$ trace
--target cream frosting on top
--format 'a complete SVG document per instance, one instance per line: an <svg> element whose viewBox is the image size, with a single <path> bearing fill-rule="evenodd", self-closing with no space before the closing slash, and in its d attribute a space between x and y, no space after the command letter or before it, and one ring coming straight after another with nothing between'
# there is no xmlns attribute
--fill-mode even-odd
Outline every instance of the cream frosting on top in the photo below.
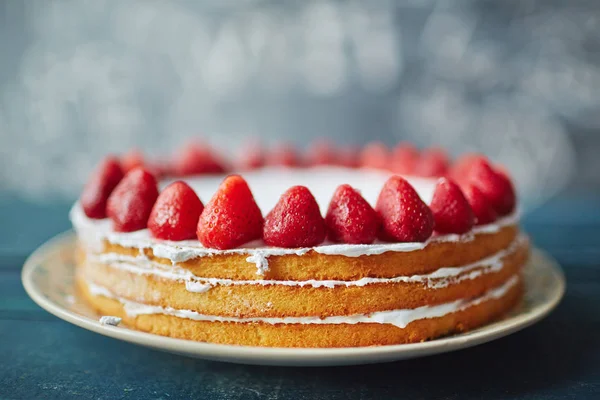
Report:
<svg viewBox="0 0 600 400"><path fill-rule="evenodd" d="M174 264L195 258L220 254L246 254L248 262L256 265L258 275L263 275L268 269L268 257L289 254L302 255L311 250L324 254L354 257L365 255L381 254L390 251L412 251L422 249L432 242L439 241L469 241L478 233L495 233L503 226L516 224L518 220L517 213L502 218L491 224L476 227L469 233L462 235L447 235L435 236L423 243L394 243L378 242L368 245L356 245L327 243L311 248L279 248L266 246L262 241L250 242L238 248L227 250L221 250L206 248L196 240L172 242L152 238L147 229L126 233L114 232L110 219L96 220L88 218L83 212L80 205L76 203L71 210L70 217L81 242L92 252L102 251L103 240L122 246L142 249L151 248L155 256L168 259ZM348 184L357 189L370 204L374 205L382 187L391 174L385 171L364 169L352 169L328 166L302 169L271 167L243 173L263 214L268 213L277 202L281 194L294 185L302 185L308 187L315 197L323 214L326 213L329 202L338 185ZM184 179L196 192L204 203L208 202L225 176L206 175L206 176ZM437 179L406 177L426 204L431 201ZM168 185L170 181L160 182L161 187Z"/></svg>
<svg viewBox="0 0 600 400"><path fill-rule="evenodd" d="M283 193L292 186L299 185L306 186L314 196L324 215L336 188L342 184L347 184L360 191L362 196L374 207L380 191L386 181L392 174L386 171L373 169L354 169L330 166L321 166L309 168L268 167L242 173L243 178L247 181L253 193L256 202L265 216L275 205ZM205 175L184 180L194 189L204 203L208 202L216 191L223 179L224 175ZM431 200L437 179L432 179L413 177L405 177L428 205ZM161 183L165 185L171 182L166 181Z"/></svg>

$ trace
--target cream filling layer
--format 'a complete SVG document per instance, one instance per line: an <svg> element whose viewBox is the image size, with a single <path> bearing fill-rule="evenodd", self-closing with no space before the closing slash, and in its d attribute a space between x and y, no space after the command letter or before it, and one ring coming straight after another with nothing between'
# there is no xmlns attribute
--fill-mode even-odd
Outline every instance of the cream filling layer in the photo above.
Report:
<svg viewBox="0 0 600 400"><path fill-rule="evenodd" d="M483 295L474 299L464 299L432 306L424 306L413 309L401 309L375 312L367 314L359 314L344 316L333 316L324 318L316 317L247 318L227 317L200 314L194 311L176 309L169 307L154 306L130 301L115 295L108 289L87 281L88 289L92 295L105 297L117 300L122 304L127 315L134 317L139 315L156 314L162 314L199 321L218 322L250 323L283 324L348 324L369 323L390 324L400 328L404 328L413 321L442 317L448 314L464 310L490 300L501 299L513 287L519 282L519 275L514 275L502 285L487 292Z"/></svg>
<svg viewBox="0 0 600 400"><path fill-rule="evenodd" d="M247 255L246 261L256 265L257 275L262 276L269 270L268 258L272 256L295 255L301 256L312 250L325 255L340 255L351 257L382 254L386 252L404 252L422 250L431 243L440 242L467 242L473 240L477 234L488 234L497 232L503 227L517 224L519 219L517 212L498 220L491 224L474 227L470 232L461 235L453 234L435 236L422 243L391 243L377 242L369 245L327 244L309 248L287 248L265 247L263 241L257 241L249 243L240 248L225 250L212 249L203 247L198 241L190 240L177 242L158 240L151 237L147 229L128 233L113 232L111 221L107 219L95 220L88 218L83 212L80 205L76 203L70 212L70 217L81 241L91 252L98 252L102 250L104 239L113 244L131 248L144 249L151 249L155 256L169 260L174 264L196 258L224 254L238 254Z"/></svg>
<svg viewBox="0 0 600 400"><path fill-rule="evenodd" d="M438 289L465 280L474 279L485 274L500 271L505 264L501 261L508 255L512 254L528 240L525 235L519 235L508 247L490 256L470 264L458 267L445 267L428 274L405 276L390 278L375 278L367 277L352 281L334 280L307 280L303 281L283 280L238 280L215 278L198 277L188 270L177 266L167 266L149 260L143 256L135 257L112 253L106 253L88 256L90 261L100 263L113 268L142 275L148 275L166 279L185 282L186 289L191 292L203 293L218 285L228 286L235 285L274 285L303 287L307 286L333 288L337 286L356 286L360 287L372 284L382 283L386 284L402 282L411 283L421 283L432 289Z"/></svg>

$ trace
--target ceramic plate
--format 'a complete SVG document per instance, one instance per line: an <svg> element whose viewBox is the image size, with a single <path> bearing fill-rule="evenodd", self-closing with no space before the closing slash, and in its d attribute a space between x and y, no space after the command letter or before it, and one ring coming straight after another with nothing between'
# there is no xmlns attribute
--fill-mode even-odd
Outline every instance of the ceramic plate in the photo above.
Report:
<svg viewBox="0 0 600 400"><path fill-rule="evenodd" d="M97 314L89 308L78 297L73 285L75 237L72 232L67 232L52 239L33 253L25 263L22 273L22 280L27 293L36 303L49 312L68 322L109 337L161 350L198 358L248 364L292 366L322 366L364 364L394 361L447 352L477 345L505 336L524 328L543 318L560 302L565 290L565 279L557 263L539 250L534 250L525 271L526 294L523 304L503 320L466 333L421 343L373 347L317 349L271 348L211 344L171 338L140 332L121 326L116 327L101 325Z"/></svg>

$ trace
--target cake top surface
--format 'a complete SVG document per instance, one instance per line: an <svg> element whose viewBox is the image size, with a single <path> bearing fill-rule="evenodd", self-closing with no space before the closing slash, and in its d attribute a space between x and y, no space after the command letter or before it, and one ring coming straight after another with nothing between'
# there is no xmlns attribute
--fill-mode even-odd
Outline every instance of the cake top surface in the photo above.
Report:
<svg viewBox="0 0 600 400"><path fill-rule="evenodd" d="M374 207L380 191L385 182L392 174L386 171L373 169L354 169L332 166L317 166L310 168L302 168L268 167L242 173L251 189L255 200L264 215L268 213L275 205L282 194L292 185L300 185L305 186L311 191L320 207L322 213L326 212L329 203L336 188L342 184L348 184L359 191L364 198ZM207 175L195 177L181 178L193 188L203 202L207 202L215 193L226 175ZM423 201L429 204L433 195L437 178L405 177L419 194ZM161 188L178 179L172 179L160 182Z"/></svg>
<svg viewBox="0 0 600 400"><path fill-rule="evenodd" d="M307 153L303 163L298 160L293 150L261 153L244 163L244 158L224 162L205 146L189 145L176 157L163 163L153 163L140 156L119 158L109 155L104 158L91 176L71 214L71 219L80 236L85 231L88 238L100 239L130 247L161 245L180 248L189 246L213 255L218 250L236 250L246 254L248 249L269 247L269 255L278 251L298 253L313 248L337 249L330 254L376 254L382 251L403 251L422 248L431 240L451 240L492 229L515 220L516 197L510 177L504 168L477 154L466 154L452 162L442 149L432 148L420 151L402 142L391 151L379 143L371 143L344 162L342 151L316 147Z"/></svg>

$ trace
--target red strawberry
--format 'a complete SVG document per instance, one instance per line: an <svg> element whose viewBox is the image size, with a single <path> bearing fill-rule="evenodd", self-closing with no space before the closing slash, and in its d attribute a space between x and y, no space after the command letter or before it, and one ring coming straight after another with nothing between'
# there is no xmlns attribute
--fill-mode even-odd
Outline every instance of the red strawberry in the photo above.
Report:
<svg viewBox="0 0 600 400"><path fill-rule="evenodd" d="M259 168L263 166L265 162L264 158L264 154L261 147L258 143L251 143L242 148L237 158L237 165L240 170L251 170Z"/></svg>
<svg viewBox="0 0 600 400"><path fill-rule="evenodd" d="M469 172L473 164L479 160L483 160L486 158L482 155L477 153L468 153L459 157L452 165L449 170L449 175L454 181L459 183L464 182L467 180Z"/></svg>
<svg viewBox="0 0 600 400"><path fill-rule="evenodd" d="M354 168L358 166L358 150L351 147L339 149L336 159L336 164L350 168Z"/></svg>
<svg viewBox="0 0 600 400"><path fill-rule="evenodd" d="M476 187L485 195L496 212L500 215L506 215L514 210L516 202L516 195L511 181L504 175L495 171L485 159L478 159L472 165L468 177L468 182Z"/></svg>
<svg viewBox="0 0 600 400"><path fill-rule="evenodd" d="M359 155L359 165L363 167L379 169L387 169L388 167L390 156L389 152L387 148L383 143L379 142L373 142L366 145Z"/></svg>
<svg viewBox="0 0 600 400"><path fill-rule="evenodd" d="M84 212L89 218L98 219L106 218L106 207L107 201L111 193L121 180L124 174L117 159L107 155L96 168L84 188L80 198L80 202Z"/></svg>
<svg viewBox="0 0 600 400"><path fill-rule="evenodd" d="M325 220L328 228L329 237L332 241L353 244L369 244L373 242L377 235L379 227L379 218L376 212L360 194L357 190L353 189L350 185L344 184L337 188L329 205Z"/></svg>
<svg viewBox="0 0 600 400"><path fill-rule="evenodd" d="M379 195L376 206L376 210L379 214L382 220L382 228L380 232L380 238L388 241L411 242L422 242L426 240L431 236L434 226L434 220L432 212L429 208L421 199L413 187L404 179L398 176L391 176L383 187Z"/></svg>
<svg viewBox="0 0 600 400"><path fill-rule="evenodd" d="M315 199L309 190L303 186L293 186L283 194L276 205L269 213L265 219L264 233L263 234L265 243L272 246L291 248L298 247L309 247L317 245L323 242L325 238L327 230L325 222L320 212L319 207Z"/></svg>
<svg viewBox="0 0 600 400"><path fill-rule="evenodd" d="M437 183L430 206L435 222L435 231L439 233L453 233L460 234L468 232L473 227L474 221L474 215L470 205L458 185L452 181L446 178L441 178Z"/></svg>
<svg viewBox="0 0 600 400"><path fill-rule="evenodd" d="M129 232L139 230L146 228L149 216L156 200L158 196L158 192L156 180L152 174L142 168L136 168L125 175L108 199L107 204L107 213L113 222L114 230L118 232Z"/></svg>
<svg viewBox="0 0 600 400"><path fill-rule="evenodd" d="M294 149L294 148L288 145L283 144L277 146L269 151L266 158L266 165L280 166L293 167L299 165L298 158Z"/></svg>
<svg viewBox="0 0 600 400"><path fill-rule="evenodd" d="M161 160L157 160L147 164L146 168L158 179L162 177L174 175L173 167L169 161Z"/></svg>
<svg viewBox="0 0 600 400"><path fill-rule="evenodd" d="M240 175L230 175L222 182L217 191L206 205L200 216L197 227L197 235L200 242L206 247L220 249L231 249L261 237L264 221L260 210L255 201L247 182Z"/></svg>
<svg viewBox="0 0 600 400"><path fill-rule="evenodd" d="M194 190L183 181L176 181L163 190L158 197L150 214L148 222L148 228L154 238L177 241L181 240L192 239L196 237L196 229L199 217L203 209L203 205Z"/></svg>
<svg viewBox="0 0 600 400"><path fill-rule="evenodd" d="M336 156L334 150L330 144L326 141L321 140L313 142L307 151L306 156L305 164L309 166L326 165L331 165L336 163Z"/></svg>
<svg viewBox="0 0 600 400"><path fill-rule="evenodd" d="M495 211L484 194L476 187L472 185L468 185L463 187L464 194L470 204L475 217L475 225L482 225L494 222L497 218L497 215Z"/></svg>
<svg viewBox="0 0 600 400"><path fill-rule="evenodd" d="M413 174L417 160L419 159L419 153L417 149L411 144L407 143L400 143L393 149L390 165L390 170L396 174L407 175Z"/></svg>
<svg viewBox="0 0 600 400"><path fill-rule="evenodd" d="M207 146L196 144L189 144L174 161L174 165L173 166L175 174L179 176L186 176L202 174L215 174L224 173L226 169L223 163L215 153Z"/></svg>
<svg viewBox="0 0 600 400"><path fill-rule="evenodd" d="M415 176L428 177L439 177L445 175L448 169L449 163L447 155L444 150L437 148L429 148L422 152L415 165L414 172Z"/></svg>
<svg viewBox="0 0 600 400"><path fill-rule="evenodd" d="M144 167L145 164L143 155L138 149L133 149L121 157L121 164L124 171L126 173L137 167Z"/></svg>

